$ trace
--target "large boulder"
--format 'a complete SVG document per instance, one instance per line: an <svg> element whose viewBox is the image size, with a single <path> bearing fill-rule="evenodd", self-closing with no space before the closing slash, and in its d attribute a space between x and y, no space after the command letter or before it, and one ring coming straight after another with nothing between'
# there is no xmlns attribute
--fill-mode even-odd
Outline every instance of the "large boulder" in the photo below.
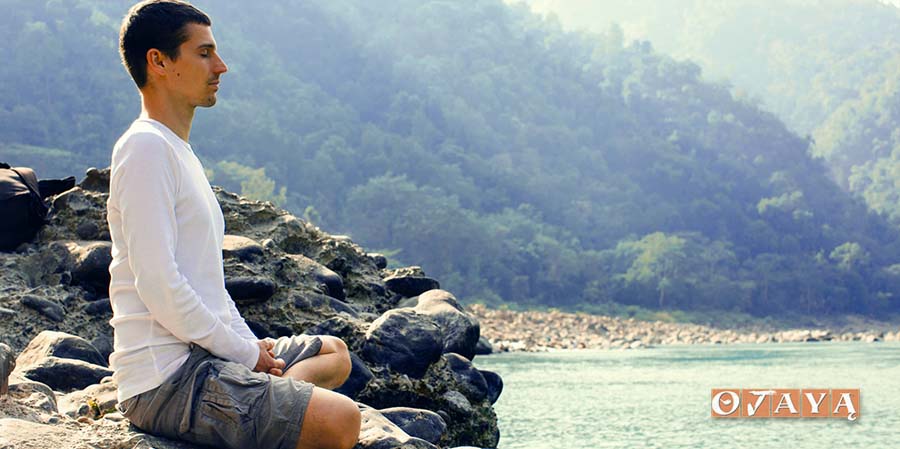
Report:
<svg viewBox="0 0 900 449"><path fill-rule="evenodd" d="M431 364L439 359L443 349L442 335L440 330L429 318L410 309L394 309L385 313L370 325L365 337L362 350L362 358L375 364L388 366L392 370L418 378L422 376Z"/></svg>
<svg viewBox="0 0 900 449"><path fill-rule="evenodd" d="M413 309L418 313L430 317L442 331L443 339L443 353L456 353L471 360L475 355L480 335L480 324L476 319L466 312L451 293L443 290L431 290L419 295L417 304Z"/></svg>
<svg viewBox="0 0 900 449"><path fill-rule="evenodd" d="M376 410L365 406L361 406L361 426L359 442L353 449L439 449L433 444L420 438L412 437Z"/></svg>
<svg viewBox="0 0 900 449"><path fill-rule="evenodd" d="M268 278L257 276L245 276L234 278L226 279L225 287L229 294L236 303L244 305L264 302L270 299L276 293L276 286L274 282Z"/></svg>
<svg viewBox="0 0 900 449"><path fill-rule="evenodd" d="M447 427L445 421L436 413L428 410L405 407L396 407L379 410L382 415L402 429L405 432L410 435L427 441L433 444L438 444Z"/></svg>
<svg viewBox="0 0 900 449"><path fill-rule="evenodd" d="M459 384L461 392L469 399L474 402L479 402L488 397L489 388L486 381L481 372L475 368L469 360L455 353L448 353L441 356L447 360L448 367L452 370Z"/></svg>
<svg viewBox="0 0 900 449"><path fill-rule="evenodd" d="M42 331L33 339L17 358L17 364L22 367L32 365L47 357L54 357L79 360L104 367L108 365L107 361L91 343L80 337L62 332L50 331Z"/></svg>
<svg viewBox="0 0 900 449"><path fill-rule="evenodd" d="M104 377L112 376L113 372L107 368L82 361L73 359L67 359L50 356L42 359L33 364L22 367L17 367L16 372L24 377L50 386L53 390L67 392L83 389L90 385L99 383Z"/></svg>

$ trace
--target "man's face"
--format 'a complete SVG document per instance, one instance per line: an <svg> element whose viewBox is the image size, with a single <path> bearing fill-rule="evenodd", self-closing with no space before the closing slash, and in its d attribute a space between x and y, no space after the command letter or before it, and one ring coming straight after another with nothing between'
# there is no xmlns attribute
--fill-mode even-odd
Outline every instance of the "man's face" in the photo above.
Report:
<svg viewBox="0 0 900 449"><path fill-rule="evenodd" d="M174 62L170 60L166 67L168 73L166 84L177 99L182 100L194 107L212 107L216 102L216 93L218 89L220 75L227 71L227 66L216 51L216 44L209 26L198 24L187 24L188 40L181 44L178 58Z"/></svg>

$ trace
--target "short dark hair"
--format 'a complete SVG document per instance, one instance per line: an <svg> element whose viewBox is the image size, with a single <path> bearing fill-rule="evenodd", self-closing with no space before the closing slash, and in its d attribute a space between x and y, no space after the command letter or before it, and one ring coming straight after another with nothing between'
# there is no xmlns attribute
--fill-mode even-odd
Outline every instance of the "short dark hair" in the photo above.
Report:
<svg viewBox="0 0 900 449"><path fill-rule="evenodd" d="M156 48L173 60L178 58L180 45L188 39L187 25L192 23L211 26L211 19L203 12L186 2L178 0L145 0L133 6L123 20L119 36L119 50L122 61L139 89L147 83L147 68L146 53L151 49Z"/></svg>

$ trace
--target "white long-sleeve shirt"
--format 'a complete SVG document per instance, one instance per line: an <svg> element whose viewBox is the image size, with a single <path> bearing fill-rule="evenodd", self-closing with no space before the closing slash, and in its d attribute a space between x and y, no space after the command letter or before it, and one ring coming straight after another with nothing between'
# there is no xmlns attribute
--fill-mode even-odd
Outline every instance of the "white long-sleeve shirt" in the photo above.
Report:
<svg viewBox="0 0 900 449"><path fill-rule="evenodd" d="M135 121L116 143L112 155L110 193L107 205L112 244L111 280L109 292L113 312L114 350L109 360L118 386L118 402L159 386L179 368L188 357L190 342L199 345L218 357L254 368L259 354L256 339L237 310L225 288L222 255L224 221L221 210L200 163L189 145L159 121L141 118Z"/></svg>

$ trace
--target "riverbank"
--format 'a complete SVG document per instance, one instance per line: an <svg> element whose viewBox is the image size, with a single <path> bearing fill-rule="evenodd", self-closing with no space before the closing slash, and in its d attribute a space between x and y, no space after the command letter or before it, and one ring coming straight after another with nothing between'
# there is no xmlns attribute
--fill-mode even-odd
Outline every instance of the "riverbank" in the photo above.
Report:
<svg viewBox="0 0 900 449"><path fill-rule="evenodd" d="M875 342L900 340L900 325L869 320L853 320L810 328L796 328L776 329L769 325L760 324L743 326L737 329L727 329L697 324L650 321L582 313L570 313L553 310L547 311L518 311L499 309L491 309L477 304L468 307L468 311L478 319L481 325L481 335L491 343L495 352L523 351L534 352L558 349L639 349L662 345L685 344L787 343L792 342L849 341Z"/></svg>

